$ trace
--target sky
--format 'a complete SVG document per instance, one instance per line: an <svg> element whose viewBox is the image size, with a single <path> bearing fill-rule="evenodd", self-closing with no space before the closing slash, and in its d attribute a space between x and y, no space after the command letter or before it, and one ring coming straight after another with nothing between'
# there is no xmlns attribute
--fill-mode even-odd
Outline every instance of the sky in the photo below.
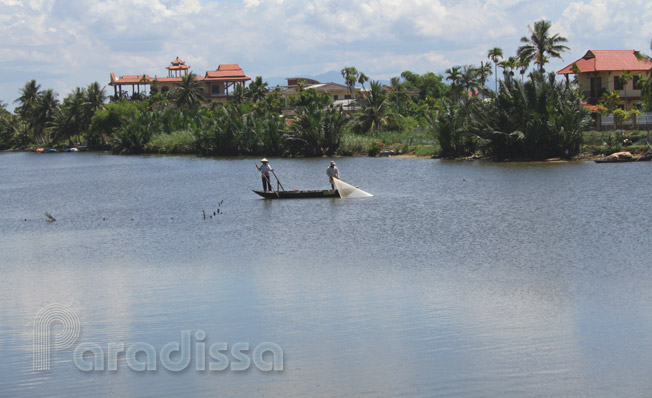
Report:
<svg viewBox="0 0 652 398"><path fill-rule="evenodd" d="M238 63L248 76L267 79L317 75L353 66L374 80L387 80L407 70L421 74L428 72L442 73L454 65L476 65L486 60L489 48L500 47L506 56L515 55L521 37L528 34L528 27L541 18L552 22L551 32L566 37L571 50L563 55L563 60L553 60L545 69L556 71L578 59L589 49L635 49L649 55L652 36L652 0L534 0L138 0L0 0L0 99L12 110L20 89L27 81L35 79L42 89L52 88L63 99L76 87L84 87L96 81L106 86L113 71L116 75L143 74L163 76L167 74L165 67L178 56L200 75L223 64Z"/></svg>

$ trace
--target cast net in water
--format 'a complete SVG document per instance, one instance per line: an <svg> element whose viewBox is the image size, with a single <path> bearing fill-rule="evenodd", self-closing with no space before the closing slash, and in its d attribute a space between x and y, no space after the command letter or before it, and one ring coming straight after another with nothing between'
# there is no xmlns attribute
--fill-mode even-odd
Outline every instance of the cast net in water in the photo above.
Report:
<svg viewBox="0 0 652 398"><path fill-rule="evenodd" d="M344 182L336 178L332 178L336 187L341 198L359 198L372 197L373 195Z"/></svg>

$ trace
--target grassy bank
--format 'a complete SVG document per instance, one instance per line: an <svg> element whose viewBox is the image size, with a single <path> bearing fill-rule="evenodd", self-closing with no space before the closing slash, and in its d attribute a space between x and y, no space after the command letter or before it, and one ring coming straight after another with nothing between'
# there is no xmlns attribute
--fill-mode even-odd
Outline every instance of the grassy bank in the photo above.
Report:
<svg viewBox="0 0 652 398"><path fill-rule="evenodd" d="M397 131L384 132L371 135L359 135L349 132L345 132L342 136L338 152L342 156L377 156L384 152L386 153L390 151L394 154L399 155L432 156L438 155L441 151L439 144L434 140L430 134L424 131L416 130L408 132L395 132Z"/></svg>

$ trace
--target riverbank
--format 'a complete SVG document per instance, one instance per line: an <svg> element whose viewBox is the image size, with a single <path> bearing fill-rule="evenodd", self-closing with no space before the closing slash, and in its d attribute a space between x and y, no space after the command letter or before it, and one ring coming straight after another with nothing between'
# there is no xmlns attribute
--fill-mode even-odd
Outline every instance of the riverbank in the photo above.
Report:
<svg viewBox="0 0 652 398"><path fill-rule="evenodd" d="M532 162L559 163L583 161L603 161L607 159L607 155L601 154L595 154L584 152L570 159L556 158L551 158L542 160L522 159L506 159L498 160L493 158L474 155L473 156L454 158L442 158L436 155L420 155L412 152L407 153L370 155L363 153L356 153L349 155L335 155L331 157L340 158L382 158L405 159L437 159L455 161L475 161L480 160L500 163L521 162ZM8 149L0 150L0 153L9 153L26 152L50 154L55 153L69 153L62 150L55 152L49 152L45 151L39 152L33 149L14 149ZM160 155L183 156L204 156L200 154L176 153L154 153L148 152L141 155ZM111 151L103 151L83 151L96 153L111 154ZM632 155L640 157L643 153L634 152ZM243 156L223 156L223 158L241 157Z"/></svg>

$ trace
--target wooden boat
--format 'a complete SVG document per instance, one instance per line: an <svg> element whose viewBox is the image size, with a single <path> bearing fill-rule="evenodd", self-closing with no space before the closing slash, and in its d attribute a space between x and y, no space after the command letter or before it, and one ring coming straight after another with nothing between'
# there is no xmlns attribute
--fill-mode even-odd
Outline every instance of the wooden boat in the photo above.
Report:
<svg viewBox="0 0 652 398"><path fill-rule="evenodd" d="M260 190L252 190L257 194L267 199L289 199L312 198L340 198L339 194L337 190L304 190L282 191L265 192Z"/></svg>

